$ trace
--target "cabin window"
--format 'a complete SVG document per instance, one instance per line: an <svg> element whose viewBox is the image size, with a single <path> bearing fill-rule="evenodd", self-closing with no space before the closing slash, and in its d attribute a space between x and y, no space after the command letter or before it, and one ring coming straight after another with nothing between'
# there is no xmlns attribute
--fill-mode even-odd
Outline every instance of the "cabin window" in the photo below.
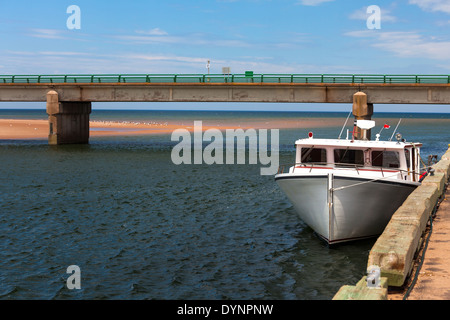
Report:
<svg viewBox="0 0 450 320"><path fill-rule="evenodd" d="M301 148L301 162L303 163L307 162L320 163L325 163L327 162L326 155L326 149L318 148Z"/></svg>
<svg viewBox="0 0 450 320"><path fill-rule="evenodd" d="M400 164L400 161L398 152L392 151L372 151L372 166L386 167L391 168L399 168Z"/></svg>
<svg viewBox="0 0 450 320"><path fill-rule="evenodd" d="M338 149L334 149L334 160L336 164L347 164L364 165L364 155L363 150Z"/></svg>

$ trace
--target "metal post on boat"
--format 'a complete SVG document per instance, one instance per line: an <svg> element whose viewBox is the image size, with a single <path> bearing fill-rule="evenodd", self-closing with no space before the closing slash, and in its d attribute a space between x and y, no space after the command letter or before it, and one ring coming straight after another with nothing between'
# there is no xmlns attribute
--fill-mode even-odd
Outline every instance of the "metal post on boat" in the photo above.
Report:
<svg viewBox="0 0 450 320"><path fill-rule="evenodd" d="M363 92L358 92L353 95L353 105L352 112L355 118L355 121L360 120L371 120L371 116L373 115L373 104L367 102L367 95ZM355 126L354 131L354 139L359 140L371 140L371 129L362 129Z"/></svg>
<svg viewBox="0 0 450 320"><path fill-rule="evenodd" d="M333 230L334 224L333 220L334 212L334 200L333 202L334 196L334 176L331 172L328 175L327 187L328 185L328 193L327 197L328 207L328 240L330 243L333 239Z"/></svg>

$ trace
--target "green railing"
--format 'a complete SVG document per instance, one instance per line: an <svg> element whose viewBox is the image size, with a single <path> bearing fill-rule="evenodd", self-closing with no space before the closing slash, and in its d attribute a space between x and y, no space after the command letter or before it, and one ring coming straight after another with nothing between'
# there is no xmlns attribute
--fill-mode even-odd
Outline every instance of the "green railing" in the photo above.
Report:
<svg viewBox="0 0 450 320"><path fill-rule="evenodd" d="M244 74L231 74L227 75L221 74L96 74L88 75L84 74L50 75L0 75L0 84L13 83L23 84L30 83L54 84L65 83L79 83L83 84L90 83L270 83L276 83L329 84L333 83L352 84L450 84L450 75L381 75L359 74L253 74L251 71Z"/></svg>

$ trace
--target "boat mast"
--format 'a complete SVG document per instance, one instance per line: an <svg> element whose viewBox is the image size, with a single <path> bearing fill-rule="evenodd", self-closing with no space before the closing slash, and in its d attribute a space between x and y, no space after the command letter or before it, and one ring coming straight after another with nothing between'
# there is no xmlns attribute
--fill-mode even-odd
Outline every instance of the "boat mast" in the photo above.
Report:
<svg viewBox="0 0 450 320"><path fill-rule="evenodd" d="M400 118L398 123L397 124L397 125L394 130L391 137L390 137L389 141L391 141L394 136L394 134L395 134L398 127L399 126L402 119Z"/></svg>
<svg viewBox="0 0 450 320"><path fill-rule="evenodd" d="M350 111L344 124L339 135L338 139L340 139L342 134L345 127L352 112L353 111ZM347 138L348 140L348 137Z"/></svg>

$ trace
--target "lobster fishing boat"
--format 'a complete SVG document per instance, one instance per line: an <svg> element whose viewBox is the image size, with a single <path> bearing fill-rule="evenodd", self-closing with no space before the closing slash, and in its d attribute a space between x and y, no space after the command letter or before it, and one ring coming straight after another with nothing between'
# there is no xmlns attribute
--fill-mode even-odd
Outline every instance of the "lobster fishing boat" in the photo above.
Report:
<svg viewBox="0 0 450 320"><path fill-rule="evenodd" d="M329 244L333 244L376 236L382 233L393 214L415 188L419 185L427 171L421 173L420 143L406 142L398 132L395 136L397 141L379 141L380 133L375 140L358 140L353 137L349 139L347 130L347 139L316 139L310 131L308 138L297 140L295 144L296 151L295 164L280 167L274 179L287 196L302 220ZM375 127L374 121L358 120L354 125L365 130Z"/></svg>

